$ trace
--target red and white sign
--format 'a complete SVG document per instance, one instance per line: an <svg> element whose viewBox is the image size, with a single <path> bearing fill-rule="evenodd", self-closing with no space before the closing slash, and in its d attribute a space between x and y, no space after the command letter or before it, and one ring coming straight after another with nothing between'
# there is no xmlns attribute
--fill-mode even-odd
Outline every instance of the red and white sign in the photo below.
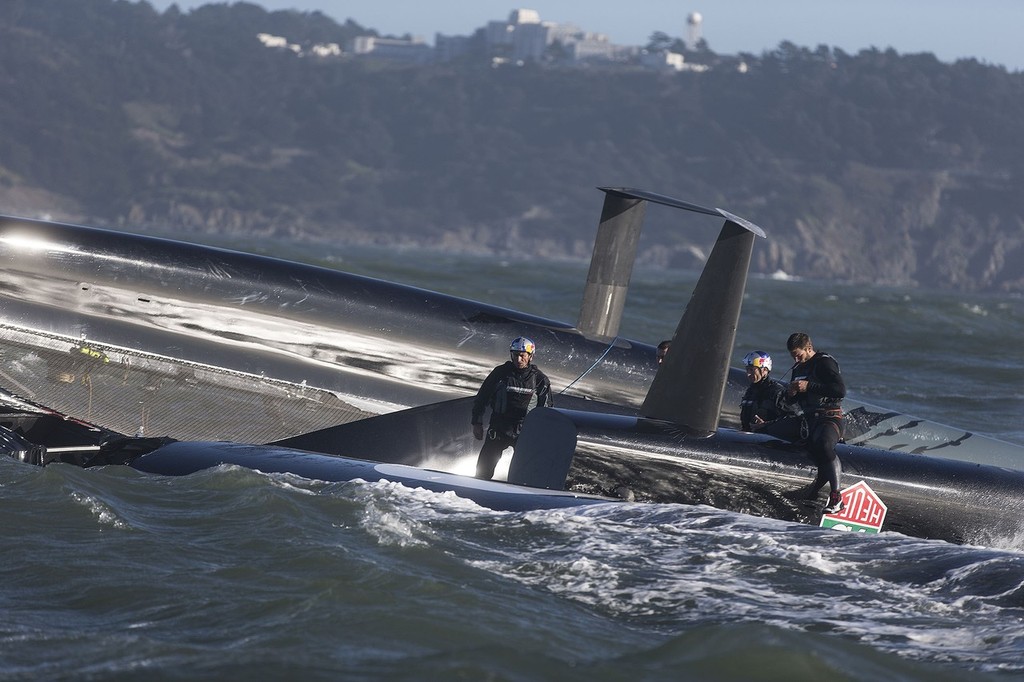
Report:
<svg viewBox="0 0 1024 682"><path fill-rule="evenodd" d="M822 527L855 532L872 533L880 533L887 511L887 507L868 485L865 481L860 481L842 492L842 498L845 506L843 510L835 514L823 514L820 525Z"/></svg>

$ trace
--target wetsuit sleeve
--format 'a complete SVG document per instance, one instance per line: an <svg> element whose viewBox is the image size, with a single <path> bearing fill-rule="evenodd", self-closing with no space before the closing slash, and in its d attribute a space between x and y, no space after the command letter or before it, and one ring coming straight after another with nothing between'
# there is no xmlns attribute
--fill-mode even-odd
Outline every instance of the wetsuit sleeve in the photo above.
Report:
<svg viewBox="0 0 1024 682"><path fill-rule="evenodd" d="M780 406L786 413L798 413L802 411L801 400L801 394L790 395L783 385L780 400Z"/></svg>
<svg viewBox="0 0 1024 682"><path fill-rule="evenodd" d="M824 355L817 364L813 377L808 383L808 391L829 399L838 400L845 397L846 389L844 381L841 375L838 363L832 356Z"/></svg>
<svg viewBox="0 0 1024 682"><path fill-rule="evenodd" d="M740 402L741 410L740 414L741 424L742 431L751 431L751 422L754 412L753 386L748 386Z"/></svg>
<svg viewBox="0 0 1024 682"><path fill-rule="evenodd" d="M537 406L542 407L549 407L553 406L553 400L551 392L550 382L548 378L543 372L539 372L537 387L536 391L537 397Z"/></svg>
<svg viewBox="0 0 1024 682"><path fill-rule="evenodd" d="M501 365L492 370L481 385L473 402L471 420L471 424L482 424L484 412L493 395L501 367Z"/></svg>

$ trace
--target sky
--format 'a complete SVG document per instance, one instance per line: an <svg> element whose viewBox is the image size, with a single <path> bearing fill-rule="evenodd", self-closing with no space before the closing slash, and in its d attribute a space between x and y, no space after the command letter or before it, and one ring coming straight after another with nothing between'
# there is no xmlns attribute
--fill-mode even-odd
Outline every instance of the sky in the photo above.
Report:
<svg viewBox="0 0 1024 682"><path fill-rule="evenodd" d="M645 45L652 33L659 30L673 37L687 38L687 17L695 12L702 16L702 35L712 50L723 55L746 52L758 55L786 40L802 47L830 46L854 55L862 49L894 49L901 54L930 52L946 63L967 57L1015 71L1024 70L1024 0L788 0L521 0L521 5L515 0L246 0L270 10L289 9L320 11L341 24L348 19L386 35L412 35L433 43L435 34L468 35L491 20L504 20L514 8L537 9L542 21L574 24L586 31L606 34L612 43L623 45ZM146 0L160 12L175 4L184 12L214 0Z"/></svg>

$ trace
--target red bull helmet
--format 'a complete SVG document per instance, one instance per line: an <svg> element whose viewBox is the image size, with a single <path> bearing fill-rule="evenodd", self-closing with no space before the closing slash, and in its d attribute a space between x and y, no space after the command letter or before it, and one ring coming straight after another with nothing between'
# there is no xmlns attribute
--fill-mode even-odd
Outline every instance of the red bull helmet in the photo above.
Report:
<svg viewBox="0 0 1024 682"><path fill-rule="evenodd" d="M536 347L535 343L531 339L524 337L518 337L512 341L510 345L510 352L513 353L526 352L532 356L534 354Z"/></svg>
<svg viewBox="0 0 1024 682"><path fill-rule="evenodd" d="M772 369L772 360L769 354L763 351L752 351L743 358L743 363L745 367L753 367L764 368L770 373Z"/></svg>

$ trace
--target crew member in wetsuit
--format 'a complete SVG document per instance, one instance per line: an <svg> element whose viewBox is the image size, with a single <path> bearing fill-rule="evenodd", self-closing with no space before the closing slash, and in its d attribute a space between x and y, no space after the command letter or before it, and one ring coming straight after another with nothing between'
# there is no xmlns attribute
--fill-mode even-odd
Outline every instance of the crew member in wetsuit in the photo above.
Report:
<svg viewBox="0 0 1024 682"><path fill-rule="evenodd" d="M806 489L807 499L815 499L827 481L830 486L829 500L823 509L823 513L836 513L844 508L840 489L841 465L834 448L841 439L843 431L841 402L847 392L837 361L832 356L814 349L811 339L806 333L798 332L791 335L787 341L787 348L795 362L792 371L792 379L786 390L786 402L800 407L804 415L785 417L764 427L761 431L785 440L804 443L817 468L817 474L812 484Z"/></svg>
<svg viewBox="0 0 1024 682"><path fill-rule="evenodd" d="M524 337L517 337L510 345L511 360L494 368L482 384L473 403L471 420L475 439L484 441L479 454L476 469L476 478L491 479L496 466L506 448L514 447L527 412L537 406L550 407L552 403L549 378L531 362L536 347L533 341ZM483 428L483 415L487 407L492 408L486 435Z"/></svg>
<svg viewBox="0 0 1024 682"><path fill-rule="evenodd" d="M796 407L789 404L786 400L786 391L782 384L769 378L772 368L772 360L769 354L763 351L752 351L745 356L743 361L750 384L740 402L741 410L740 416L742 431L758 431L767 424L796 411Z"/></svg>

